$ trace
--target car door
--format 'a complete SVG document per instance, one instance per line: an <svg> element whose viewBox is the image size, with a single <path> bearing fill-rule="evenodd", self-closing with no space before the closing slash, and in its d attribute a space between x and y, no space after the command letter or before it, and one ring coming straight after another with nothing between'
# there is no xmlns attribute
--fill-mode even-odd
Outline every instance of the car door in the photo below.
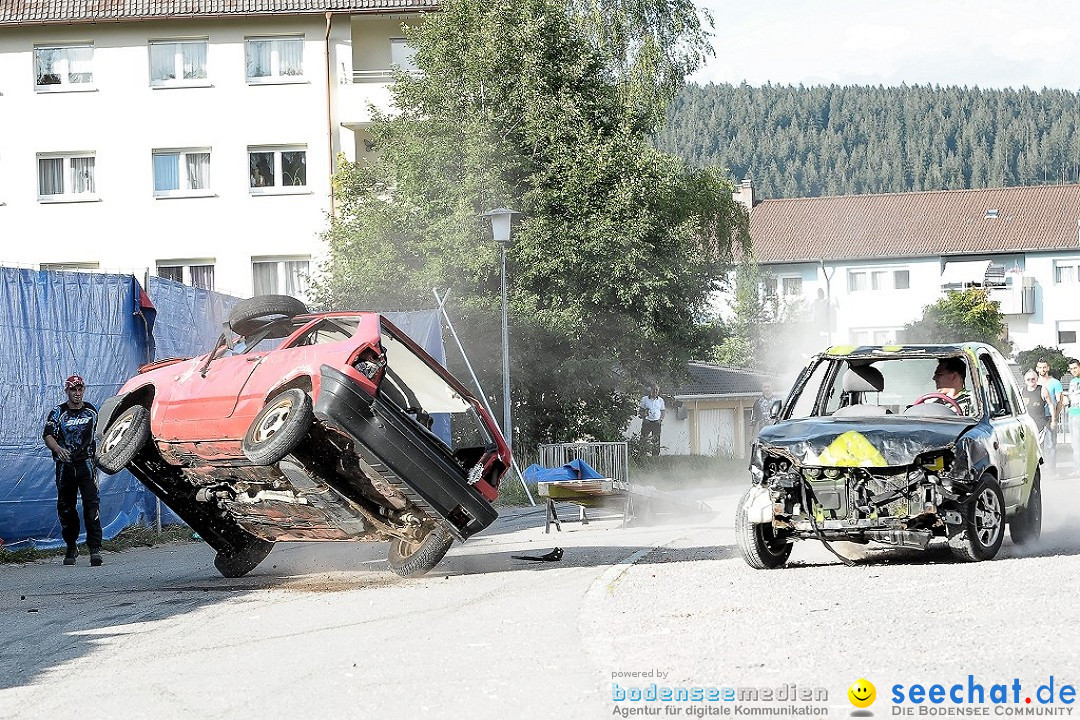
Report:
<svg viewBox="0 0 1080 720"><path fill-rule="evenodd" d="M987 403L987 412L1001 459L1000 468L1001 475L1000 483L1007 507L1019 503L1026 472L1026 461L1029 443L1037 442L1025 421L1021 419L1024 409L1009 390L1011 383L1007 384L997 363L988 352L979 355L980 372L983 376Z"/></svg>
<svg viewBox="0 0 1080 720"><path fill-rule="evenodd" d="M237 431L231 418L240 392L263 355L254 353L227 355L228 349L220 345L210 363L200 363L177 378L163 408L163 424L160 432L162 440L183 441L223 439L242 437L247 428Z"/></svg>

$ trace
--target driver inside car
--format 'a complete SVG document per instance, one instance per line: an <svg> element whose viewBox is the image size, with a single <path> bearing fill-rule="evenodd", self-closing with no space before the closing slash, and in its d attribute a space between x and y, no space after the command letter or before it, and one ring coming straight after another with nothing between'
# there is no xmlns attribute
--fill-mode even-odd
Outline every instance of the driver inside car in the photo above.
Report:
<svg viewBox="0 0 1080 720"><path fill-rule="evenodd" d="M972 414L972 402L970 394L965 385L965 381L967 369L963 359L956 357L940 359L933 375L933 380L936 387L936 392L951 398L959 405L964 415Z"/></svg>

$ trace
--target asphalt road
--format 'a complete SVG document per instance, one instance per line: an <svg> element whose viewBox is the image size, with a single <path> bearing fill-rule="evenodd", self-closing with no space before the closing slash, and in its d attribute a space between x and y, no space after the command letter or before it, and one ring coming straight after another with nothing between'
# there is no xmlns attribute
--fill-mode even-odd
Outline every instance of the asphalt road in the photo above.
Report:
<svg viewBox="0 0 1080 720"><path fill-rule="evenodd" d="M544 535L542 509L507 512L483 535L453 549L434 574L422 579L402 580L384 568L384 544L282 544L247 578L224 580L213 568L211 551L204 543L176 544L107 555L104 568L63 567L58 560L0 569L0 717L5 718L430 718L605 718L629 708L651 707L671 718L794 706L776 702L631 703L612 699L631 687L799 688L817 693L818 717L849 717L854 709L844 694L851 683L864 676L879 688L875 716L897 714L887 699L893 684L977 682L986 686L1019 680L1025 698L1054 676L1055 690L1080 683L1080 542L1071 507L1080 479L1047 481L1044 543L1027 552L1006 543L997 561L963 565L944 553L871 552L847 545L844 551L859 559L855 567L843 566L817 543L797 545L788 569L754 572L741 560L731 527L735 503L744 486L741 477L685 493L706 499L717 512L692 518L659 515L657 524L621 528L618 516L563 524L563 532ZM558 544L566 550L562 562L515 561L511 554L543 554ZM1071 710L1073 706L1036 704L1028 709Z"/></svg>

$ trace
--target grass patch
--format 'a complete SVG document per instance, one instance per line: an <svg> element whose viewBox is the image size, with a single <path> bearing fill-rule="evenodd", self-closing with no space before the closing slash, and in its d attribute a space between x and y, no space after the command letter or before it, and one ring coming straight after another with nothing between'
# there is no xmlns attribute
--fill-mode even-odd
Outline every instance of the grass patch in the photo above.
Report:
<svg viewBox="0 0 1080 720"><path fill-rule="evenodd" d="M102 541L102 549L111 552L120 552L137 547L147 547L174 542L193 542L191 527L180 524L162 526L162 533L157 533L156 528L136 525L123 529L114 539ZM66 552L63 547L52 549L25 548L16 550L0 549L0 564L9 564L28 563L62 555ZM80 557L88 557L89 551L85 544L79 544Z"/></svg>

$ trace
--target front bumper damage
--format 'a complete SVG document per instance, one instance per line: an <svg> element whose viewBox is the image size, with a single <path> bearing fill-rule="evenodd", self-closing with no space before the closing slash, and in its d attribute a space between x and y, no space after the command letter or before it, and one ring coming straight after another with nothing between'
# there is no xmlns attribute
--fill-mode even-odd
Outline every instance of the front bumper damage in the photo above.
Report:
<svg viewBox="0 0 1080 720"><path fill-rule="evenodd" d="M743 505L750 523L771 523L776 538L838 540L862 543L875 542L889 545L925 549L934 537L952 537L964 530L966 509L979 476L975 469L982 464L971 456L972 445L961 442L922 451L911 463L893 466L852 456L840 458L843 464L827 465L805 462L805 458L795 457L790 448L756 445L750 466L754 484ZM820 454L810 453L812 460L820 461Z"/></svg>

